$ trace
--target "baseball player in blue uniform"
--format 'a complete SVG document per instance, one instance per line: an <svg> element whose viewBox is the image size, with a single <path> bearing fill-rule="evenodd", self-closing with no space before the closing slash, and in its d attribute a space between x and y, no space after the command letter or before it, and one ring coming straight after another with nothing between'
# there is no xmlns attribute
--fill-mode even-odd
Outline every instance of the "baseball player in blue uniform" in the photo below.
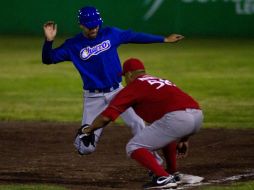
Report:
<svg viewBox="0 0 254 190"><path fill-rule="evenodd" d="M91 124L95 117L102 112L117 93L123 88L121 84L122 78L121 74L122 70L120 60L116 49L122 44L135 43L143 44L148 43L176 42L184 38L182 36L177 34L173 34L166 37L155 35L134 32L131 30L124 30L114 27L102 27L103 22L99 12L96 8L87 6L80 9L78 13L78 21L82 32L71 38L66 40L62 45L54 49L52 47L57 31L57 25L52 21L45 23L44 26L45 41L43 46L42 55L42 60L44 64L54 64L65 61L71 61L80 74L83 81L84 97L84 108L83 112L82 125L87 124ZM136 134L144 128L144 123L142 119L136 115L132 108L129 108L120 116L131 129L134 136ZM94 150L103 130L101 129L95 131L95 144L87 146L83 144L79 137L76 138L74 144L80 154L91 154Z"/></svg>

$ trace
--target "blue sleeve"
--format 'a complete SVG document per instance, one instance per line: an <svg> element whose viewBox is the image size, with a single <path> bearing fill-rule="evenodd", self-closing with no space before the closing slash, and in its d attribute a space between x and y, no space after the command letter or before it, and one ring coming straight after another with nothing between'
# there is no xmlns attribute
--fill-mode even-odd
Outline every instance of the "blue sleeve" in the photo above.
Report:
<svg viewBox="0 0 254 190"><path fill-rule="evenodd" d="M147 43L163 43L164 41L164 36L148 34L144 33L135 32L131 30L123 30L116 28L114 28L117 33L118 31L119 35L119 41L122 43L138 43L142 44Z"/></svg>
<svg viewBox="0 0 254 190"><path fill-rule="evenodd" d="M52 64L64 61L68 61L70 60L69 57L68 52L64 46L65 46L64 44L59 47L55 49L52 48L53 42L54 41L47 41L45 40L42 51L42 62L45 64Z"/></svg>

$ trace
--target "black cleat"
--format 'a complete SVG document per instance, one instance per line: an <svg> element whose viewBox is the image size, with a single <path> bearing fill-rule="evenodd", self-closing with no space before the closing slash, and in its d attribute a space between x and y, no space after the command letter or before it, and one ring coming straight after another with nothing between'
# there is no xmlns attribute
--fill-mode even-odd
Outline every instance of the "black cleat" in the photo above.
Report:
<svg viewBox="0 0 254 190"><path fill-rule="evenodd" d="M175 180L173 175L168 175L170 176L153 177L152 182L150 182L144 185L143 188L146 189L158 189L173 188L177 188L177 184Z"/></svg>
<svg viewBox="0 0 254 190"><path fill-rule="evenodd" d="M174 180L175 180L177 184L181 184L182 183L181 178L182 180L182 174L180 172L176 172L172 175L174 176Z"/></svg>

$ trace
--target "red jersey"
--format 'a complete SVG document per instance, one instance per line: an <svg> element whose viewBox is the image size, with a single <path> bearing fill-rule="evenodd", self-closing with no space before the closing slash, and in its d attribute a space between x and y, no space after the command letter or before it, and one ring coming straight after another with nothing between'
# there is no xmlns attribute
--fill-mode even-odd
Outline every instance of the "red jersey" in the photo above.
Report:
<svg viewBox="0 0 254 190"><path fill-rule="evenodd" d="M187 108L200 109L199 105L194 99L177 87L172 82L152 76L148 75L141 75L134 80L130 83L116 95L109 105L102 113L102 115L114 120L122 113L128 108L131 107L135 110L136 114L140 116L144 121L151 123L160 118L164 115L169 112L180 110L184 110Z"/></svg>

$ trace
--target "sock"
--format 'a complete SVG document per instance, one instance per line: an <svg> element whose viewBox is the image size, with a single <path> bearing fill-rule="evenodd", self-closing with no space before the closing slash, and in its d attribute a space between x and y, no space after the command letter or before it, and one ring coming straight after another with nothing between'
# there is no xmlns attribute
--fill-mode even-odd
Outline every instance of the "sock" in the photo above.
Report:
<svg viewBox="0 0 254 190"><path fill-rule="evenodd" d="M169 174L165 171L163 167L159 165L157 161L151 152L144 148L139 148L132 152L131 157L131 158L135 160L143 166L152 171L155 175L159 177L162 176L168 176Z"/></svg>
<svg viewBox="0 0 254 190"><path fill-rule="evenodd" d="M176 148L177 144L176 141L174 141L170 143L162 149L164 157L166 161L166 163L167 169L166 169L169 174L172 174L176 172L177 171L176 156Z"/></svg>

